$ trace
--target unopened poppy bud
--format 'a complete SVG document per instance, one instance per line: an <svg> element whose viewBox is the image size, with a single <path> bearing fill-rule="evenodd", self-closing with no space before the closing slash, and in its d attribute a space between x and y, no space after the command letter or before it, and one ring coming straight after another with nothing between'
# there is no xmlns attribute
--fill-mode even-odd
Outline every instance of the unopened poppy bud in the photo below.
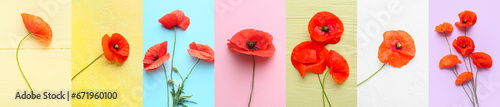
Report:
<svg viewBox="0 0 500 107"><path fill-rule="evenodd" d="M178 69L176 67L172 67L172 70L177 73L178 73Z"/></svg>
<svg viewBox="0 0 500 107"><path fill-rule="evenodd" d="M174 83L174 81L172 80L168 80L167 83L171 85L175 84Z"/></svg>

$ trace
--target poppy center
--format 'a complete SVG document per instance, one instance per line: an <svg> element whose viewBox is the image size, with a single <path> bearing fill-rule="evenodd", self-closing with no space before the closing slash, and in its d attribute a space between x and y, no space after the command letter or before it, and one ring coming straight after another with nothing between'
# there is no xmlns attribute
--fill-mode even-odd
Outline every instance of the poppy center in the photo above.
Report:
<svg viewBox="0 0 500 107"><path fill-rule="evenodd" d="M462 48L466 48L466 45L462 45Z"/></svg>
<svg viewBox="0 0 500 107"><path fill-rule="evenodd" d="M329 32L330 28L325 25L321 27L321 31L325 32Z"/></svg>
<svg viewBox="0 0 500 107"><path fill-rule="evenodd" d="M155 61L159 59L159 56L157 54L153 59L153 61Z"/></svg>
<svg viewBox="0 0 500 107"><path fill-rule="evenodd" d="M396 49L401 49L402 48L402 44L398 43L394 44L396 45Z"/></svg>
<svg viewBox="0 0 500 107"><path fill-rule="evenodd" d="M467 23L467 20L463 20L462 23L465 24Z"/></svg>
<svg viewBox="0 0 500 107"><path fill-rule="evenodd" d="M260 48L257 46L256 47L257 41L251 41L251 43L248 39L246 42L246 47L251 50L255 50Z"/></svg>
<svg viewBox="0 0 500 107"><path fill-rule="evenodd" d="M113 47L116 51L117 50L119 49L119 45L118 44L114 44Z"/></svg>

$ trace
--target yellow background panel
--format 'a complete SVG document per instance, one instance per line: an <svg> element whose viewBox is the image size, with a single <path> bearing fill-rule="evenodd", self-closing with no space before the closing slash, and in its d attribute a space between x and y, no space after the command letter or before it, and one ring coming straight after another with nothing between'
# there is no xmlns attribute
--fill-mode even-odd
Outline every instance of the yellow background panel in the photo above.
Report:
<svg viewBox="0 0 500 107"><path fill-rule="evenodd" d="M0 104L7 107L40 106L70 106L71 101L63 100L23 100L15 99L16 92L25 91L29 93L29 89L18 68L16 61L16 47L22 38L29 33L26 29L22 20L21 13L27 13L39 16L51 26L53 34L53 39L50 46L44 45L32 34L27 37L21 45L19 52L19 60L24 73L35 93L39 94L43 97L43 92L49 92L70 91L70 80L71 40L71 0L24 0L20 1L16 0L0 0L0 13L2 13L0 19L3 23L0 27L0 98Z"/></svg>
<svg viewBox="0 0 500 107"><path fill-rule="evenodd" d="M110 35L114 33L120 33L126 38L130 45L130 53L128 58L124 63L108 62L104 56L98 59L95 63L91 65L77 77L72 82L72 91L75 92L89 91L93 92L104 91L118 92L118 99L114 100L90 99L76 99L72 100L72 106L100 106L104 107L117 106L142 106L142 30L142 0L136 0L127 1L120 0L72 0L72 7L72 36L72 76L82 69L96 58L103 53L101 45L101 39L106 34Z"/></svg>

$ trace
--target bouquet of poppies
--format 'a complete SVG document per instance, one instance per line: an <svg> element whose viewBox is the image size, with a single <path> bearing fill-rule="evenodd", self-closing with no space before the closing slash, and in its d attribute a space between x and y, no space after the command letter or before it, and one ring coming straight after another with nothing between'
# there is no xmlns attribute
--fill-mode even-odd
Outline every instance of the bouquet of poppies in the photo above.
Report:
<svg viewBox="0 0 500 107"><path fill-rule="evenodd" d="M202 44L197 44L193 42L189 45L189 49L187 49L188 53L192 56L198 58L197 62L193 66L185 78L180 74L179 70L174 66L173 62L174 57L176 41L176 32L177 28L184 29L184 30L188 28L190 23L190 18L184 15L184 12L180 10L175 10L165 15L158 20L166 29L174 29L174 46L172 54L172 59L170 73L170 79L167 75L167 70L165 67L164 62L170 60L170 53L167 53L167 48L168 42L166 41L157 44L149 48L146 53L143 62L144 66L144 70L149 71L154 70L162 64L165 73L165 77L167 82L167 91L170 89L169 86L173 86L172 87L167 98L167 106L170 106L169 102L171 95L172 97L173 107L182 106L187 106L183 103L192 103L197 104L193 101L187 99L193 95L188 96L184 96L184 84L197 64L202 60L204 60L207 62L214 62L214 52L210 46ZM177 73L181 79L181 82L176 83L173 79L172 73L174 72Z"/></svg>
<svg viewBox="0 0 500 107"><path fill-rule="evenodd" d="M453 26L449 23L445 22L435 27L435 32L443 33L446 40L448 44L450 54L446 55L440 60L439 64L439 68L443 69L447 68L451 68L452 71L457 78L454 83L461 86L471 102L474 107L479 105L477 93L477 81L478 73L479 69L484 68L491 68L492 64L492 60L491 56L486 53L482 52L474 52L475 46L474 42L471 38L466 35L467 28L475 24L477 19L476 13L466 10L458 14L460 21L455 23L455 26L459 28L464 27L464 36L459 36L453 41L452 45L455 49L461 56L466 69L469 70L459 74L459 72L455 66L462 63L457 55L452 54L452 50L450 45L448 41L446 33L451 33L453 30ZM476 65L475 76L474 78L473 68L472 64ZM465 88L464 84L467 86ZM472 63L471 62L472 58Z"/></svg>
<svg viewBox="0 0 500 107"><path fill-rule="evenodd" d="M323 11L315 14L311 19L308 25L308 30L310 35L311 41L305 41L295 46L291 54L291 61L293 65L298 71L303 79L307 71L308 72L316 73L322 90L323 107L325 104L325 97L330 107L331 104L324 89L325 79L329 71L329 73L337 84L344 82L349 76L349 67L347 62L345 58L334 50L327 50L324 45L331 44L337 44L341 40L341 36L344 30L343 23L337 16L330 12ZM320 76L325 70L327 66L329 69L324 75L321 81Z"/></svg>

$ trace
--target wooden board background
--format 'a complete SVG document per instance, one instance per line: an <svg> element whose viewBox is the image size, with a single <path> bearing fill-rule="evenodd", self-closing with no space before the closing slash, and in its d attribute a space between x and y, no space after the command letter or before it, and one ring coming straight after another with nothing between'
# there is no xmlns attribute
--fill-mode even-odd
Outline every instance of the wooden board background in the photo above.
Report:
<svg viewBox="0 0 500 107"><path fill-rule="evenodd" d="M2 24L0 27L0 88L0 104L7 107L14 106L70 106L71 101L63 100L23 100L15 99L16 92L30 91L18 68L16 61L16 49L19 42L28 32L25 27L22 20L21 13L28 13L36 15L40 17L50 25L53 33L53 39L50 46L44 45L32 34L27 37L21 45L19 52L19 60L24 73L35 93L42 94L43 99L43 92L49 92L70 91L70 80L71 40L71 0L25 0L21 1L13 0L2 0L0 9Z"/></svg>
<svg viewBox="0 0 500 107"><path fill-rule="evenodd" d="M339 17L343 22L345 30L339 43L334 45L327 45L326 48L330 50L335 50L347 60L350 68L350 74L346 81L339 85L334 82L330 74L327 74L325 82L325 90L333 106L346 107L356 107L357 93L356 83L357 75L357 21L357 0L317 0L313 1L297 0L287 0L286 5L286 45L287 43L286 52L286 100L287 98L286 104L290 107L301 107L305 106L318 107L323 105L321 88L316 74L312 73L306 73L305 78L302 78L296 69L292 65L290 60L292 51L295 46L304 41L311 41L307 28L309 21L317 12L324 11L328 11L333 13ZM325 71L321 76L322 79Z"/></svg>

